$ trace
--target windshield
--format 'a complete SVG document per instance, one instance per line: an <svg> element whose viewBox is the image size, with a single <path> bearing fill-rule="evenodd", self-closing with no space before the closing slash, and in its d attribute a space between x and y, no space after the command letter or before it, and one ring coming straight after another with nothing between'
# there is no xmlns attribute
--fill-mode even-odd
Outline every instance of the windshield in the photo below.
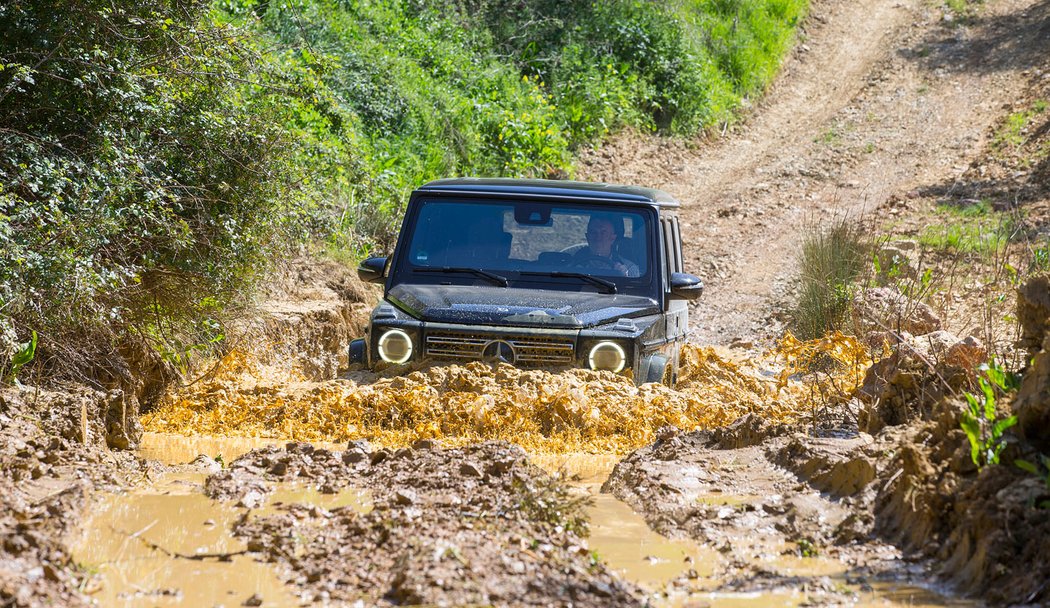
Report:
<svg viewBox="0 0 1050 608"><path fill-rule="evenodd" d="M652 283L651 210L624 207L507 201L460 201L439 199L420 202L413 222L405 223L411 233L404 236L399 271L418 276L397 278L396 282L410 282L470 284L479 282L500 285L507 278L515 288L538 282L547 288L616 292L648 292Z"/></svg>

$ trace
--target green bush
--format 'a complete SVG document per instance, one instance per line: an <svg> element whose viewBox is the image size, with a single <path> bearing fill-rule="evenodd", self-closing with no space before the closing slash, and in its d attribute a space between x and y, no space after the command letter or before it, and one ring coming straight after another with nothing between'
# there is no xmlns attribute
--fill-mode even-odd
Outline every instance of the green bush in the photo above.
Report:
<svg viewBox="0 0 1050 608"><path fill-rule="evenodd" d="M297 144L282 126L284 110L267 88L252 83L269 77L256 63L259 54L240 31L211 22L207 3L197 0L158 0L130 3L103 1L59 0L48 2L14 2L0 7L0 132L0 309L23 337L36 328L52 363L79 364L75 345L91 334L92 348L104 352L123 328L156 347L178 334L197 332L210 310L226 306L243 294L260 268L297 232L304 200L300 195L306 176L286 152Z"/></svg>
<svg viewBox="0 0 1050 608"><path fill-rule="evenodd" d="M388 243L403 200L413 187L430 179L458 175L537 177L571 175L574 148L596 142L613 129L628 125L687 134L730 118L743 97L761 91L772 77L808 4L803 0L779 0L660 3L619 0L602 3L546 0L387 0L367 3L338 0L299 0L279 4L254 0L224 0L218 4L223 17L254 32L291 73L310 73L316 97L325 98L324 120L308 125L322 141L336 136L353 144L333 147L358 161L374 188L381 185L383 192L366 194L371 212L368 222L352 220L332 233L335 240L368 238Z"/></svg>

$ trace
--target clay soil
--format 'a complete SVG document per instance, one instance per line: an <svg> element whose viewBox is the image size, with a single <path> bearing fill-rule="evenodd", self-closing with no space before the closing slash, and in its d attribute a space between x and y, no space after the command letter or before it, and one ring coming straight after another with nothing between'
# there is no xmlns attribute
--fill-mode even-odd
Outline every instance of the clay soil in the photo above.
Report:
<svg viewBox="0 0 1050 608"><path fill-rule="evenodd" d="M794 52L767 94L738 122L691 142L627 132L582 157L579 178L663 187L681 200L688 269L704 277L708 291L691 313L694 342L731 348L729 357L748 358L783 334L800 236L808 226L848 216L907 238L942 220L937 208L946 202L986 197L1029 209L1030 234L1039 234L1047 201L1046 161L1028 162L995 143L1008 116L1037 102L1050 73L1050 0L998 0L972 4L964 15L925 0L815 0ZM1032 506L1045 492L1035 478L1010 469L975 471L958 424L959 401L919 410L907 423L876 429L863 423L863 402L823 403L804 421L778 425L753 412L726 428L688 432L668 427L618 464L603 488L628 504L659 533L693 539L722 553L721 592L805 589L809 603L835 605L856 601L856 592L882 580L951 585L953 593L977 595L995 603L1046 605L1046 518ZM241 521L233 530L257 559L273 564L302 601L350 604L643 605L647 596L638 586L612 571L586 549L586 523L580 501L563 479L535 468L517 445L490 442L448 447L426 441L392 450L354 443L333 451L298 443L250 453L208 479L207 494L251 508L279 483L297 479L333 492L349 487L370 490L375 504L370 512L293 505ZM107 394L9 390L0 396L0 605L87 605L93 575L73 561L66 543L97 492L144 483L159 466L106 448L106 420L113 398ZM243 329L245 340L292 335L276 353L306 353L286 371L300 385L331 380L370 293L324 269L306 270ZM844 565L850 588L812 576L790 576L762 567L761 555L825 556ZM983 290L949 292L953 305L940 307L949 328L961 335L973 333L967 299ZM1019 443L1014 456L1032 457Z"/></svg>

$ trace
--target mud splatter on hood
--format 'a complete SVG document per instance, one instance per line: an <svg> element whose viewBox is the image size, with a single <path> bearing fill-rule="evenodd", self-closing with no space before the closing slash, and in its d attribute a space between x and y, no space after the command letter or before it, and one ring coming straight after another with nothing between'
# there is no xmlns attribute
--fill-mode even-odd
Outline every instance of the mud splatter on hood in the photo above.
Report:
<svg viewBox="0 0 1050 608"><path fill-rule="evenodd" d="M387 298L413 316L425 321L453 323L578 328L594 326L625 316L639 316L659 313L658 303L650 298L636 295L583 292L452 285L399 285L392 288Z"/></svg>

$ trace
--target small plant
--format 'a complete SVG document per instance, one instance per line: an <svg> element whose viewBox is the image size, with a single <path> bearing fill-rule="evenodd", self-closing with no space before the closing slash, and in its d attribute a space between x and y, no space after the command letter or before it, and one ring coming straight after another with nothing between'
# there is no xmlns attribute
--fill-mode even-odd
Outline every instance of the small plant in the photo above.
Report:
<svg viewBox="0 0 1050 608"><path fill-rule="evenodd" d="M799 263L800 270L798 299L792 312L794 334L802 340L814 339L836 330L843 328L848 318L855 282L867 265L869 258L868 247L858 226L843 219L829 228L816 227L804 235Z"/></svg>
<svg viewBox="0 0 1050 608"><path fill-rule="evenodd" d="M799 556L807 558L812 557L817 557L819 553L816 546L813 541L807 538L801 538L796 541Z"/></svg>
<svg viewBox="0 0 1050 608"><path fill-rule="evenodd" d="M557 476L551 476L532 480L516 479L513 485L520 498L520 508L533 521L540 522L553 526L560 526L565 530L572 531L582 536L589 535L588 520L585 509L593 503L589 496L577 496L570 490L570 486Z"/></svg>
<svg viewBox="0 0 1050 608"><path fill-rule="evenodd" d="M602 559L600 555L597 550L591 550L588 556L588 567L593 571L597 570L602 565Z"/></svg>
<svg viewBox="0 0 1050 608"><path fill-rule="evenodd" d="M1029 264L1029 274L1050 271L1050 242L1045 245L1031 250L1031 258Z"/></svg>
<svg viewBox="0 0 1050 608"><path fill-rule="evenodd" d="M1050 457L1040 454L1039 457L1040 465L1023 459L1016 459L1014 462L1015 466L1025 471L1033 474L1039 477L1044 481L1047 492L1050 493ZM1050 498L1043 496L1037 500L1036 506L1041 509L1050 509Z"/></svg>
<svg viewBox="0 0 1050 608"><path fill-rule="evenodd" d="M20 344L11 361L11 367L5 380L8 383L20 384L17 377L20 370L34 359L36 352L38 337L37 333L34 329L31 334L31 338L28 342Z"/></svg>
<svg viewBox="0 0 1050 608"><path fill-rule="evenodd" d="M1007 371L994 358L987 364L982 364L979 369L978 383L981 389L981 396L967 392L963 393L968 403L968 409L962 414L960 426L965 432L970 443L972 461L980 468L989 464L999 464L1000 455L1006 444L1003 438L1004 432L1017 423L1016 415L999 419L996 409L996 401L997 397L1016 390L1019 385L1019 376Z"/></svg>

